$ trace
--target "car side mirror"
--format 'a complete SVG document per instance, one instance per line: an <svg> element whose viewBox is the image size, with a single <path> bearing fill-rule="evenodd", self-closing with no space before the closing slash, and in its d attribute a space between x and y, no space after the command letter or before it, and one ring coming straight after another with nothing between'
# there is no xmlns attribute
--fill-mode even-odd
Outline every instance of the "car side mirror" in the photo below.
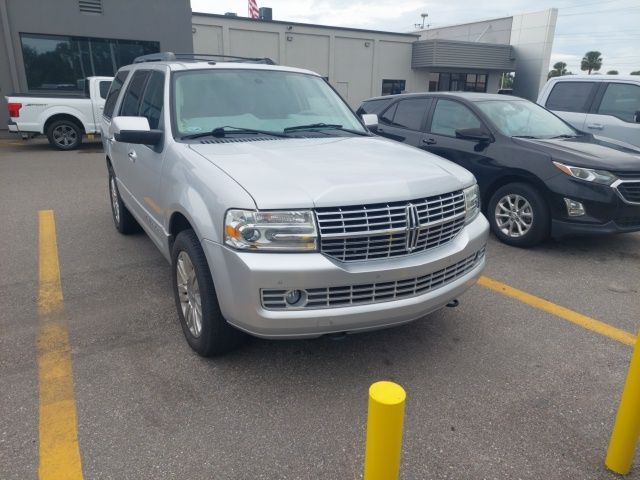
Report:
<svg viewBox="0 0 640 480"><path fill-rule="evenodd" d="M460 139L471 140L483 143L489 143L493 141L493 137L490 133L485 130L481 128L470 128L468 129L460 129L455 131L456 137Z"/></svg>
<svg viewBox="0 0 640 480"><path fill-rule="evenodd" d="M366 127L371 131L373 131L377 130L378 124L378 118L377 114L362 114L362 119L365 126Z"/></svg>
<svg viewBox="0 0 640 480"><path fill-rule="evenodd" d="M149 145L157 145L162 140L163 136L162 130L150 129L147 117L119 116L112 119L110 130L115 140L119 142L125 143Z"/></svg>
<svg viewBox="0 0 640 480"><path fill-rule="evenodd" d="M634 122L636 123L640 123L640 111L636 111L634 115Z"/></svg>

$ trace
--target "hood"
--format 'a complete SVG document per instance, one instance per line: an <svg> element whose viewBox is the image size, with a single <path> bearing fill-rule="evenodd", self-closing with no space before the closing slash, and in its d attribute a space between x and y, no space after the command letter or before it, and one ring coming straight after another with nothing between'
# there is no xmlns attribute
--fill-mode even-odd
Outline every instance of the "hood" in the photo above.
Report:
<svg viewBox="0 0 640 480"><path fill-rule="evenodd" d="M190 148L216 165L246 189L260 209L306 208L389 202L416 199L460 189L473 183L473 176L470 172L446 160L418 149L377 137L332 137L327 138L260 140L233 143L191 144Z"/></svg>
<svg viewBox="0 0 640 480"><path fill-rule="evenodd" d="M550 155L552 159L572 165L604 170L619 171L640 171L640 150L629 144L616 143L601 139L597 139L590 135L584 137L561 139L535 139L513 138L514 142L543 152Z"/></svg>

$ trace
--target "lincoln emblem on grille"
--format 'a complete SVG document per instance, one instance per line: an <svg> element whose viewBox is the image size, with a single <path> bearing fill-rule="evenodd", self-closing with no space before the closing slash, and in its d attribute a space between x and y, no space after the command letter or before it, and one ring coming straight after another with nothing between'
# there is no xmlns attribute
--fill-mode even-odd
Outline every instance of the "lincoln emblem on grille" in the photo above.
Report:
<svg viewBox="0 0 640 480"><path fill-rule="evenodd" d="M406 251L411 252L416 248L418 239L420 226L420 222L417 207L410 203L405 207L406 223L407 227L406 242Z"/></svg>

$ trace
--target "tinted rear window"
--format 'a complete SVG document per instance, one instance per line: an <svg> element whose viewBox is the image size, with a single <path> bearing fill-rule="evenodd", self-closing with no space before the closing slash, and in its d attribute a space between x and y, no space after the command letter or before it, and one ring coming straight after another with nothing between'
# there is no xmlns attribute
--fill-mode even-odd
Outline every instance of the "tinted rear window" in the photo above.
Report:
<svg viewBox="0 0 640 480"><path fill-rule="evenodd" d="M569 112L575 112L586 113L589 107L591 93L595 90L596 82L578 82L569 81L565 82L558 82L553 88L548 98L545 106L551 110Z"/></svg>
<svg viewBox="0 0 640 480"><path fill-rule="evenodd" d="M428 99L423 98L421 99L410 99L399 101L397 109L393 121L395 125L400 127L418 131L422 129L422 122L429 103Z"/></svg>
<svg viewBox="0 0 640 480"><path fill-rule="evenodd" d="M109 92L104 105L103 115L108 118L111 118L120 92L123 85L128 75L129 71L122 71L117 74L110 87Z"/></svg>
<svg viewBox="0 0 640 480"><path fill-rule="evenodd" d="M148 71L136 71L133 76L128 86L120 108L120 116L137 116L139 112L140 104L143 91L150 72Z"/></svg>

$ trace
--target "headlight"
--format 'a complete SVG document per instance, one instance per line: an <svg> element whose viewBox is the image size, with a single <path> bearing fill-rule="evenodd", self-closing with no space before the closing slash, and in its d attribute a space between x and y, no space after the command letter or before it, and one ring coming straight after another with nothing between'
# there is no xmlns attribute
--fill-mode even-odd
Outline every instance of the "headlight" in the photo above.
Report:
<svg viewBox="0 0 640 480"><path fill-rule="evenodd" d="M465 218L465 224L472 222L478 215L480 211L480 195L478 186L479 185L475 184L470 187L464 189L465 205L465 209L466 213Z"/></svg>
<svg viewBox="0 0 640 480"><path fill-rule="evenodd" d="M553 161L553 163L559 170L568 175L585 181L606 185L610 185L616 181L617 177L610 172L580 167L570 166L559 162Z"/></svg>
<svg viewBox="0 0 640 480"><path fill-rule="evenodd" d="M310 210L298 211L266 211L228 210L225 219L225 244L234 248L244 250L287 251L314 251L317 247L317 233L313 214Z"/></svg>

